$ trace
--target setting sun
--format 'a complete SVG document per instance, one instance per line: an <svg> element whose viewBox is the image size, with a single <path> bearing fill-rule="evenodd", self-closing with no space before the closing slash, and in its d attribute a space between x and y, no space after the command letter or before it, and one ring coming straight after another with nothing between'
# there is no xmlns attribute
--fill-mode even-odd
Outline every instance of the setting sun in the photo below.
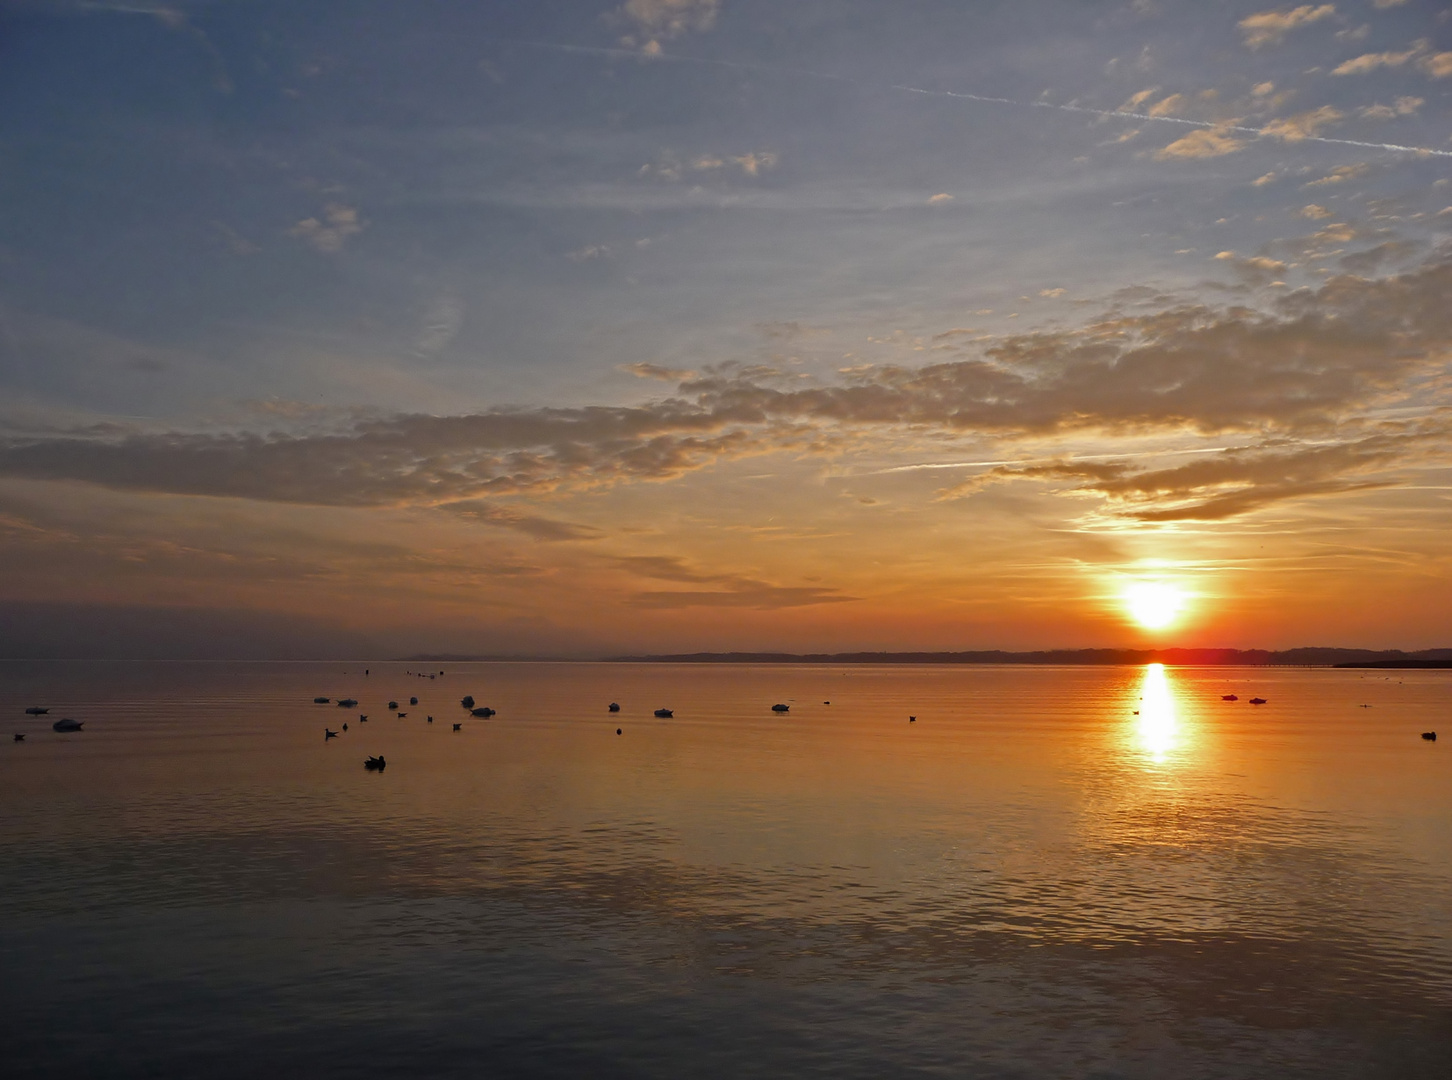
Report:
<svg viewBox="0 0 1452 1080"><path fill-rule="evenodd" d="M1133 620L1146 629L1162 629L1176 620L1184 606L1185 593L1176 586L1159 582L1137 582L1127 587L1124 593L1124 599Z"/></svg>

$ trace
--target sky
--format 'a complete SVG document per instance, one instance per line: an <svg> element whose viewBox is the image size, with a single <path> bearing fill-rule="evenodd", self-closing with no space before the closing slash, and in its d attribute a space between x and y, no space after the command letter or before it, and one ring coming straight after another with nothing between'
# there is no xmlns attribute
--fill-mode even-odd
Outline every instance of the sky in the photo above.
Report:
<svg viewBox="0 0 1452 1080"><path fill-rule="evenodd" d="M1278 6L1150 0L408 0L192 0L12 0L0 6L0 655L295 656L436 652L589 657L641 652L1015 649L1144 646L1452 646L1452 9L1423 0L1358 0ZM1134 617L1147 591L1162 600L1160 618Z"/></svg>

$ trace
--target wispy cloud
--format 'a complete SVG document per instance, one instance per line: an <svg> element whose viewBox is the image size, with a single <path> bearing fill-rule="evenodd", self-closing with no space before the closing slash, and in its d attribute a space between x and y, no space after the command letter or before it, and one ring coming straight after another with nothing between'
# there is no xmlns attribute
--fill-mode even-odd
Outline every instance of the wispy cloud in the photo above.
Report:
<svg viewBox="0 0 1452 1080"><path fill-rule="evenodd" d="M320 217L309 217L301 220L288 230L289 234L305 242L318 251L331 254L342 250L350 238L362 232L368 224L360 218L357 209L340 203L330 203L325 206Z"/></svg>
<svg viewBox="0 0 1452 1080"><path fill-rule="evenodd" d="M1280 42L1289 32L1334 16L1337 10L1333 4L1310 5L1306 4L1282 11L1266 11L1244 17L1237 24L1242 33L1246 46L1255 49Z"/></svg>

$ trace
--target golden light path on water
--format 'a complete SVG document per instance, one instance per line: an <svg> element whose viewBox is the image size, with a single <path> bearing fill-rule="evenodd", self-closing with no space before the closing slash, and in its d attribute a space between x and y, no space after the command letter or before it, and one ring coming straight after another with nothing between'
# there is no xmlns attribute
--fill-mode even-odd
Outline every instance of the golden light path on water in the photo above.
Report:
<svg viewBox="0 0 1452 1080"><path fill-rule="evenodd" d="M1180 735L1175 696L1163 664L1154 662L1146 667L1141 687L1141 700L1136 731L1140 748L1157 764L1163 764L1169 754L1177 748Z"/></svg>

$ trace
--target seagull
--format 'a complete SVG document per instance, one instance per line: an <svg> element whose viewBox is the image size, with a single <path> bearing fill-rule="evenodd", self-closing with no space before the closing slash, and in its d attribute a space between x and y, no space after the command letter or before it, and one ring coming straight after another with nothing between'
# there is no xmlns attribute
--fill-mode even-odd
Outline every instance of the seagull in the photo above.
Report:
<svg viewBox="0 0 1452 1080"><path fill-rule="evenodd" d="M20 742L24 741L25 737L25 733L14 733L14 742Z"/></svg>
<svg viewBox="0 0 1452 1080"><path fill-rule="evenodd" d="M325 740L326 742L328 739L337 738L339 733L335 732L330 729L325 728Z"/></svg>

